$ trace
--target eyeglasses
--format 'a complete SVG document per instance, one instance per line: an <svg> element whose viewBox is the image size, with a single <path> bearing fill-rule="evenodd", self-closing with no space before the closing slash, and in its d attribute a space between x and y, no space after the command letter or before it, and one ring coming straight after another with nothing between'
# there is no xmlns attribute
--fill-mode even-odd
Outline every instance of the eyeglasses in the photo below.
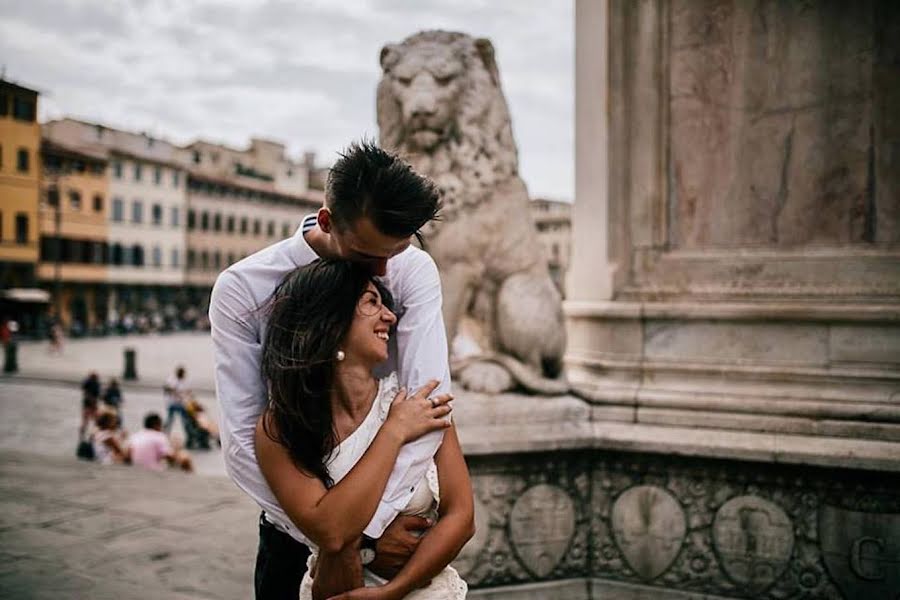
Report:
<svg viewBox="0 0 900 600"><path fill-rule="evenodd" d="M374 316L380 313L384 307L384 306L379 295L372 291L367 290L363 293L358 302L357 308L360 313L365 316Z"/></svg>

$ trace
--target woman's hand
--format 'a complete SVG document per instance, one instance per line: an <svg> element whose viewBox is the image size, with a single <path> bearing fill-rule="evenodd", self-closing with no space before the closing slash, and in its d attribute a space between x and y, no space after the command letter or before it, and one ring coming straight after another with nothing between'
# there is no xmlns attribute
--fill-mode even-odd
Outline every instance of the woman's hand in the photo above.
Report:
<svg viewBox="0 0 900 600"><path fill-rule="evenodd" d="M429 395L435 390L440 382L432 380L421 388L412 396L408 397L405 389L401 389L393 400L388 416L382 428L386 428L394 432L405 443L416 439L432 431L445 429L451 425L449 419L444 418L453 410L448 403L452 398L452 394L443 394L435 396L429 399Z"/></svg>

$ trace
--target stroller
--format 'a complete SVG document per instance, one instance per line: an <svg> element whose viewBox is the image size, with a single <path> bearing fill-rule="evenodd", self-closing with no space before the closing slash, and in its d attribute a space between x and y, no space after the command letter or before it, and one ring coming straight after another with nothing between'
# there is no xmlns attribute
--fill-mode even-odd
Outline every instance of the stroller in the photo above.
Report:
<svg viewBox="0 0 900 600"><path fill-rule="evenodd" d="M185 404L185 410L187 417L185 420L185 428L187 433L186 448L191 449L197 448L202 449L211 449L210 442L214 441L217 445L221 447L218 428L216 424L206 413L201 403L192 396L190 396Z"/></svg>

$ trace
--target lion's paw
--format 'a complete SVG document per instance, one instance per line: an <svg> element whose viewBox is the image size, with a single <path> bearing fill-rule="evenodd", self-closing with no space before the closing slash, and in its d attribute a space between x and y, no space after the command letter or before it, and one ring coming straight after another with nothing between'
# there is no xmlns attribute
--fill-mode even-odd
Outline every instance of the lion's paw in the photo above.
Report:
<svg viewBox="0 0 900 600"><path fill-rule="evenodd" d="M463 368L456 379L468 390L475 392L495 394L511 390L515 385L514 379L506 369L494 362L475 362Z"/></svg>

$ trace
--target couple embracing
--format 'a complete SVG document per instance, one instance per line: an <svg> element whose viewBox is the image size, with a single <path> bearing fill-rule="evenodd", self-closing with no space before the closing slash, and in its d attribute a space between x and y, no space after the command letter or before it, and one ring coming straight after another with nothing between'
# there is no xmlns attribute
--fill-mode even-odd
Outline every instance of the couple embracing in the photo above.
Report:
<svg viewBox="0 0 900 600"><path fill-rule="evenodd" d="M330 170L324 208L304 218L295 235L236 263L218 277L210 303L224 458L229 476L262 507L255 585L257 599L456 599L466 597L467 585L449 564L474 532L473 498L470 479L451 417L448 347L441 312L441 288L437 268L429 255L410 243L421 227L437 216L440 204L436 187L396 157L370 143L352 144Z"/></svg>

